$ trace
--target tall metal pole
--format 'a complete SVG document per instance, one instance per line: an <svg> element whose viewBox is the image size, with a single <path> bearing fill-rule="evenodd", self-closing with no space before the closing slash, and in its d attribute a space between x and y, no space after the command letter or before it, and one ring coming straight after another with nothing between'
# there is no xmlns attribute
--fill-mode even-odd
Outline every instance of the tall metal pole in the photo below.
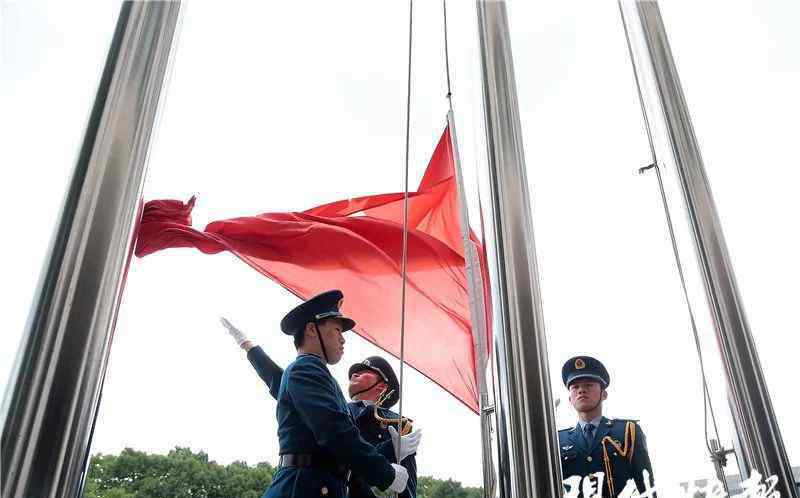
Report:
<svg viewBox="0 0 800 498"><path fill-rule="evenodd" d="M620 1L620 7L631 49L631 54L651 135L661 133L669 145L669 157L657 158L660 163L674 165L692 232L694 243L726 376L733 420L741 446L741 457L747 470L778 477L778 490L782 497L798 498L798 493L760 364L754 339L749 328L711 190L657 2L653 1Z"/></svg>
<svg viewBox="0 0 800 498"><path fill-rule="evenodd" d="M0 495L4 498L71 498L79 496L114 328L138 220L148 149L163 91L179 17L180 2L124 2L121 11L86 132L27 325L3 404L2 462Z"/></svg>
<svg viewBox="0 0 800 498"><path fill-rule="evenodd" d="M493 454L491 417L494 408L490 405L487 378L487 341L486 304L484 300L484 283L477 249L471 238L470 220L459 150L454 114L451 109L447 115L447 119L456 177L456 182L459 200L459 216L461 227L464 255L468 284L473 343L479 400L481 431L483 482L484 496L494 496L496 480Z"/></svg>
<svg viewBox="0 0 800 498"><path fill-rule="evenodd" d="M495 243L489 247L494 316L496 407L499 461L498 484L501 496L509 498L536 497L541 498L560 497L562 489L561 472L547 354L547 350L533 237L532 216L527 182L506 8L503 1L478 1L477 8L482 68L484 107L488 152L488 173L491 195L490 229Z"/></svg>

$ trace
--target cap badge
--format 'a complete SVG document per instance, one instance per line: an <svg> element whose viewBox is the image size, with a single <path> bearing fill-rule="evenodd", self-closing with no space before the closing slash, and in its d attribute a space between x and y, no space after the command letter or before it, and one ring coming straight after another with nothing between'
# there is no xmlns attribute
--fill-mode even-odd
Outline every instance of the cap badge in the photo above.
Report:
<svg viewBox="0 0 800 498"><path fill-rule="evenodd" d="M371 366L371 363L369 359L365 359L362 363L364 366L369 367Z"/></svg>
<svg viewBox="0 0 800 498"><path fill-rule="evenodd" d="M585 362L580 358L579 358L575 360L575 364L574 365L576 369L581 370L579 369L584 369L586 366Z"/></svg>

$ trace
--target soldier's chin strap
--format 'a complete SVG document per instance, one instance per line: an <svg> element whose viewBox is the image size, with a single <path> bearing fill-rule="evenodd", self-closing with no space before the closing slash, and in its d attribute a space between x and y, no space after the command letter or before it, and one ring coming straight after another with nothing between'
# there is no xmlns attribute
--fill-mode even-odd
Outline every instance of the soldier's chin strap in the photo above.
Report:
<svg viewBox="0 0 800 498"><path fill-rule="evenodd" d="M330 364L330 360L329 360L322 336L317 324L317 320L313 322L317 334L318 340L320 344L323 355L327 364Z"/></svg>
<svg viewBox="0 0 800 498"><path fill-rule="evenodd" d="M379 378L377 381L368 387L352 394L351 397L354 397L358 395L369 391L381 383L385 382L384 380Z"/></svg>

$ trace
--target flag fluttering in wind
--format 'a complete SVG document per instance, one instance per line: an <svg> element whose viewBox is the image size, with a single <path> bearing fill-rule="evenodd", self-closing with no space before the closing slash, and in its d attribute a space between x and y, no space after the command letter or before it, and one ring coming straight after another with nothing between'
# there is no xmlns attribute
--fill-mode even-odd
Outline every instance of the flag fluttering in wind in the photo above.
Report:
<svg viewBox="0 0 800 498"><path fill-rule="evenodd" d="M330 203L301 212L270 213L211 222L202 232L191 227L191 212L195 201L153 200L145 204L135 255L140 257L168 248L193 247L207 254L228 251L303 300L332 288L341 289L345 295L342 310L357 321L356 333L392 355L399 357L402 277L403 193L390 193L357 198ZM409 192L405 340L404 361L450 393L475 412L479 411L476 357L470 318L470 304L463 238L459 218L458 189L450 130L446 127L417 190ZM475 236L471 234L470 241L483 253ZM481 264L480 273L485 276L485 264Z"/></svg>

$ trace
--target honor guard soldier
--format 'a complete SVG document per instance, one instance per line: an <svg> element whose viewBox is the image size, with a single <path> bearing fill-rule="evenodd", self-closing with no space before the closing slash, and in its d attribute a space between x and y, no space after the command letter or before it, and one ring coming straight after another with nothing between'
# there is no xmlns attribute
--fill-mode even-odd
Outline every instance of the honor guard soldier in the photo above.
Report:
<svg viewBox="0 0 800 498"><path fill-rule="evenodd" d="M610 384L610 377L604 365L598 360L589 356L578 356L567 360L562 369L562 379L569 392L569 400L579 416L576 427L560 430L558 436L564 482L571 489L565 489L565 497L584 497L602 493L602 497L613 498L619 495L626 486L635 486L640 493L653 492L652 469L647 449L644 432L635 420L609 419L602 415L602 405L608 394L607 390ZM602 472L602 480L597 474Z"/></svg>
<svg viewBox="0 0 800 498"><path fill-rule="evenodd" d="M374 446L379 452L392 462L396 459L394 448L398 433L396 427L400 425L399 415L389 409L399 401L400 386L396 375L388 362L382 357L372 356L359 363L351 365L348 372L350 381L348 389L351 400L347 405L362 438ZM223 318L222 323L237 342L247 353L248 359L260 377L265 383L273 398L278 399L279 389L284 371L264 351L260 346L256 345L227 320ZM412 453L400 462L407 469L409 476L406 490L400 494L400 498L416 498L417 474L415 457ZM348 498L375 498L374 494L363 478L352 472L348 484ZM410 420L403 417L403 432L411 430ZM413 433L415 441L418 445L421 430Z"/></svg>
<svg viewBox="0 0 800 498"><path fill-rule="evenodd" d="M406 489L408 473L404 467L391 462L360 436L341 390L327 368L327 364L336 364L342 357L344 350L343 332L352 329L356 322L339 312L344 295L336 289L314 297L298 306L286 315L281 322L281 331L293 337L298 356L284 371L277 392L277 413L280 456L278 468L263 498L304 498L319 497L342 498L346 495L346 482L350 471L357 473L368 485L401 493ZM410 443L413 438L397 437L401 459L417 450Z"/></svg>

